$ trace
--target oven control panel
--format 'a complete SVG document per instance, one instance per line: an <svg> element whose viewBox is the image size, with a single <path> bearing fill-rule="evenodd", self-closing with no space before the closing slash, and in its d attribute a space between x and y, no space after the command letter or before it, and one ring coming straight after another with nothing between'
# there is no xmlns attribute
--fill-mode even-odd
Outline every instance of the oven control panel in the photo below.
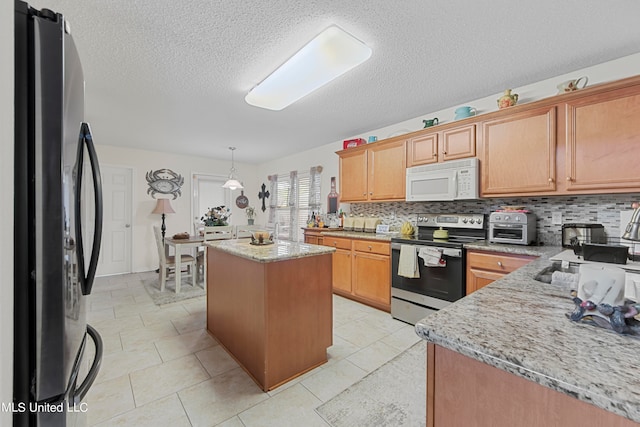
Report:
<svg viewBox="0 0 640 427"><path fill-rule="evenodd" d="M485 227L485 218L484 214L419 214L417 220L417 226L422 227L465 228L482 229Z"/></svg>

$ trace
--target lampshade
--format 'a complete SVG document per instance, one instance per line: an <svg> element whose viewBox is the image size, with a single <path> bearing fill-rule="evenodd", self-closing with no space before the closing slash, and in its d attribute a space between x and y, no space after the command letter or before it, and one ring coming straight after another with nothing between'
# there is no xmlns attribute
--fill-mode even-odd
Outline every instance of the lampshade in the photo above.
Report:
<svg viewBox="0 0 640 427"><path fill-rule="evenodd" d="M169 199L157 199L157 202L155 207L153 211L151 212L154 214L167 214L171 213L171 214L175 213L175 212L172 207Z"/></svg>
<svg viewBox="0 0 640 427"><path fill-rule="evenodd" d="M317 36L269 76L250 91L244 99L248 104L271 110L281 110L301 98L321 87L367 60L372 54L371 48L336 26L331 26Z"/></svg>
<svg viewBox="0 0 640 427"><path fill-rule="evenodd" d="M229 147L229 150L231 150L232 156L232 165L228 179L223 185L222 188L227 188L231 190L241 189L245 188L243 186L235 177L234 157L233 154L236 148L234 147Z"/></svg>
<svg viewBox="0 0 640 427"><path fill-rule="evenodd" d="M240 189L244 188L240 182L235 179L233 179L230 177L231 178L227 180L223 186L223 188L227 188L233 190Z"/></svg>
<svg viewBox="0 0 640 427"><path fill-rule="evenodd" d="M635 208L630 221L626 227L625 232L622 236L622 238L627 240L634 241L640 241L640 207L635 202L633 206Z"/></svg>

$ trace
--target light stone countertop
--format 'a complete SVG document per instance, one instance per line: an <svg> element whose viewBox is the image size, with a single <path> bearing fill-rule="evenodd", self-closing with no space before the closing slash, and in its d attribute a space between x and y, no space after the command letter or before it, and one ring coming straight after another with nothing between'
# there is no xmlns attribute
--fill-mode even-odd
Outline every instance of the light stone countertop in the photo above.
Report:
<svg viewBox="0 0 640 427"><path fill-rule="evenodd" d="M559 246L531 246L507 244L501 244L491 243L487 240L478 242L464 244L464 248L468 250L476 250L509 254L518 255L525 255L543 257L550 257L563 251L564 249Z"/></svg>
<svg viewBox="0 0 640 427"><path fill-rule="evenodd" d="M375 240L384 241L390 242L392 237L397 237L400 235L399 233L381 234L365 232L351 231L328 231L323 233L323 236L329 236L359 239Z"/></svg>
<svg viewBox="0 0 640 427"><path fill-rule="evenodd" d="M447 307L424 318L415 325L416 333L423 339L594 405L640 423L640 383L637 365L640 358L640 340L588 325L572 322L565 316L575 308L568 288L535 281L533 277L541 270L551 264L550 258L554 253L540 253L540 258ZM519 250L540 249L545 247L523 247ZM474 245L465 245L470 249L480 249ZM556 247L556 253L562 250Z"/></svg>
<svg viewBox="0 0 640 427"><path fill-rule="evenodd" d="M207 245L227 253L262 263L282 261L292 259L333 253L335 248L324 246L280 240L275 240L273 244L260 246L251 244L249 239L232 239L230 240L224 240L208 242Z"/></svg>

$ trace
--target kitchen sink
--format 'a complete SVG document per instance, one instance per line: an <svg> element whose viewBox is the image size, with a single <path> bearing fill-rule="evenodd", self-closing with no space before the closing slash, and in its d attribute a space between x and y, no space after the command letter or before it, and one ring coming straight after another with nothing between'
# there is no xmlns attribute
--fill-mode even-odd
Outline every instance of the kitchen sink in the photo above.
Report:
<svg viewBox="0 0 640 427"><path fill-rule="evenodd" d="M546 283L551 283L552 276L553 272L558 271L575 274L579 272L579 266L575 265L570 265L566 268L562 267L561 262L554 262L552 265L545 268L536 274L534 278L535 280Z"/></svg>

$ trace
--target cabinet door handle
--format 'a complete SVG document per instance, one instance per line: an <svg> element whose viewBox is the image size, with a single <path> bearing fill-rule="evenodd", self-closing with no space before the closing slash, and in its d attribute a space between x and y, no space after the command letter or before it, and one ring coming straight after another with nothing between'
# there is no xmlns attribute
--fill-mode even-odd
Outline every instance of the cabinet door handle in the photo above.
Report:
<svg viewBox="0 0 640 427"><path fill-rule="evenodd" d="M372 250L372 246L370 244L368 247L369 250Z"/></svg>
<svg viewBox="0 0 640 427"><path fill-rule="evenodd" d="M371 195L373 195L373 192L368 193Z"/></svg>
<svg viewBox="0 0 640 427"><path fill-rule="evenodd" d="M551 183L554 181L553 178L548 178L548 182Z"/></svg>
<svg viewBox="0 0 640 427"><path fill-rule="evenodd" d="M443 151L443 155L447 155L447 152L445 151Z"/></svg>
<svg viewBox="0 0 640 427"><path fill-rule="evenodd" d="M437 153L434 153L433 156L434 158L437 157Z"/></svg>
<svg viewBox="0 0 640 427"><path fill-rule="evenodd" d="M569 176L567 176L566 179L568 181L572 181L572 178Z"/></svg>
<svg viewBox="0 0 640 427"><path fill-rule="evenodd" d="M498 261L497 264L499 267L502 267L503 265L501 261Z"/></svg>

